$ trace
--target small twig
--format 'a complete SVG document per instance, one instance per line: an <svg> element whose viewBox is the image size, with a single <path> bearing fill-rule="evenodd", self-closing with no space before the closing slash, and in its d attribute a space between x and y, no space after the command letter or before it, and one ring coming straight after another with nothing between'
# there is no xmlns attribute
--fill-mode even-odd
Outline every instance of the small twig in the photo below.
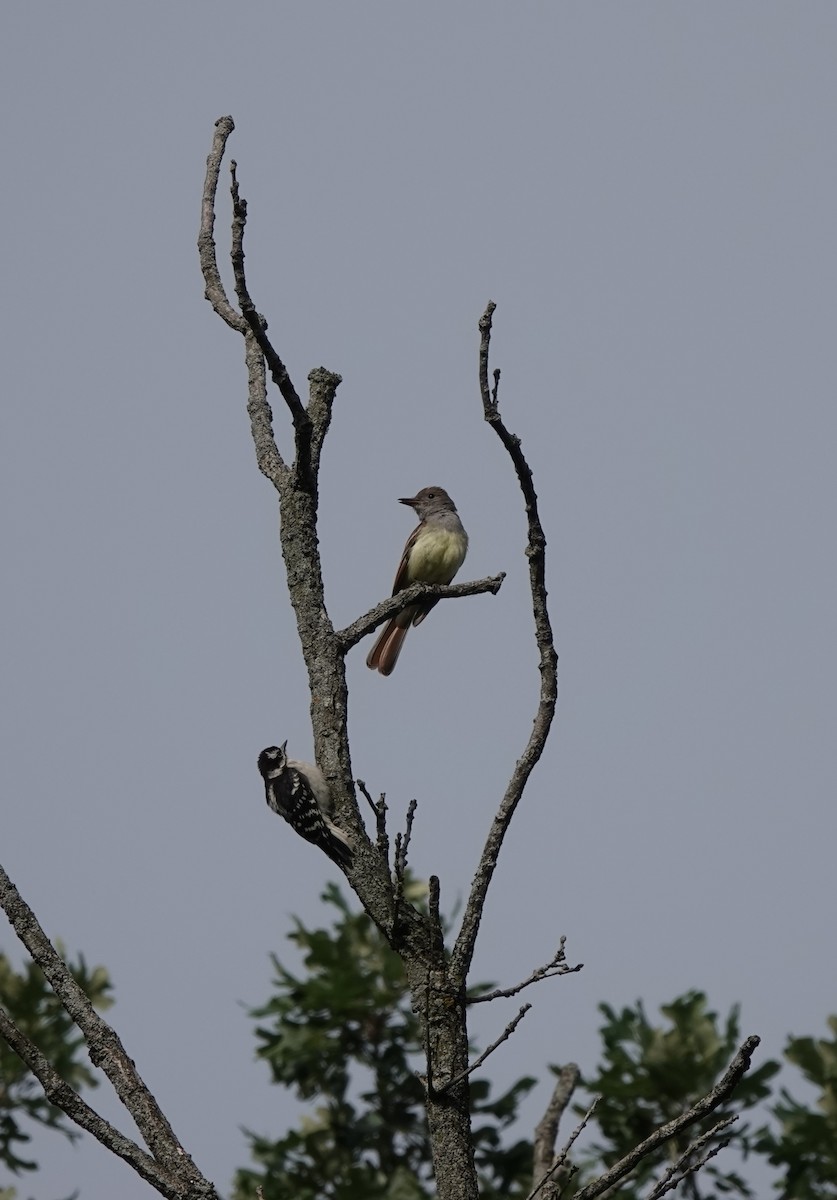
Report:
<svg viewBox="0 0 837 1200"><path fill-rule="evenodd" d="M514 996L527 987L544 979L556 976L579 972L583 967L583 963L572 966L566 964L565 948L566 936L562 935L558 949L550 962L534 970L529 977L518 984L504 989L497 989L485 994L468 996L465 1003L472 1004L489 1001L499 998L508 998Z"/></svg>
<svg viewBox="0 0 837 1200"><path fill-rule="evenodd" d="M593 1200L629 1174L644 1158L689 1126L702 1119L728 1099L750 1067L752 1055L759 1044L760 1039L754 1035L745 1040L722 1078L714 1088L685 1112L656 1130L597 1179L590 1182L577 1193L575 1200Z"/></svg>
<svg viewBox="0 0 837 1200"><path fill-rule="evenodd" d="M648 1194L645 1200L659 1200L664 1195L678 1186L687 1176L695 1174L712 1158L729 1145L732 1137L722 1139L719 1144L711 1149L700 1159L690 1163L689 1159L700 1151L723 1129L729 1127L739 1119L738 1114L733 1114L718 1123L689 1145L682 1155L668 1169Z"/></svg>
<svg viewBox="0 0 837 1200"><path fill-rule="evenodd" d="M346 628L335 632L335 639L340 653L345 653L385 621L399 613L421 598L433 597L443 599L453 599L488 593L496 595L506 575L502 572L495 576L471 582L447 585L439 584L416 583L381 602Z"/></svg>
<svg viewBox="0 0 837 1200"><path fill-rule="evenodd" d="M402 875L407 871L407 853L410 847L410 839L413 838L413 823L419 803L416 799L411 799L407 807L407 816L404 821L404 839L401 845L401 860L399 860L398 867Z"/></svg>
<svg viewBox="0 0 837 1200"><path fill-rule="evenodd" d="M442 1094L458 1085L480 1067L491 1054L512 1035L520 1022L533 1005L527 1003L522 1006L517 1014L509 1023L501 1034L467 1069L451 1079L437 1090L437 1094Z"/></svg>
<svg viewBox="0 0 837 1200"><path fill-rule="evenodd" d="M358 788L369 804L376 818L376 826L381 816L386 810L384 795L382 792L379 804L373 801L364 780L357 778L356 783Z"/></svg>
<svg viewBox="0 0 837 1200"><path fill-rule="evenodd" d="M428 908L432 945L431 950L436 953L444 951L444 933L440 910L440 881L438 876L430 875L428 883Z"/></svg>
<svg viewBox="0 0 837 1200"><path fill-rule="evenodd" d="M549 1182L554 1175L567 1161L571 1148L592 1117L599 1102L599 1097L596 1096L579 1124L572 1132L561 1150L550 1167L540 1179L526 1198L526 1200L533 1200Z"/></svg>
<svg viewBox="0 0 837 1200"><path fill-rule="evenodd" d="M396 835L394 861L394 890L396 906L400 906L404 896L404 887L407 869L407 857L412 831L413 821L417 807L417 801L414 799L409 802L406 818L405 832L402 836L400 830Z"/></svg>
<svg viewBox="0 0 837 1200"><path fill-rule="evenodd" d="M364 781L357 778L356 783L359 790L369 804L375 816L377 836L376 842L379 853L385 862L389 862L389 840L386 825L386 817L387 807L385 797L385 793L381 793L378 802L373 801Z"/></svg>
<svg viewBox="0 0 837 1200"><path fill-rule="evenodd" d="M403 881L399 876L397 870L397 864L401 857L403 836L400 830L395 833L394 848L394 864L396 864L393 871L393 875L395 883L395 899L397 905L403 898Z"/></svg>
<svg viewBox="0 0 837 1200"><path fill-rule="evenodd" d="M414 818L417 808L417 802L414 797L409 803L406 815L404 835L400 842L399 851L396 857L395 868L398 878L403 882L407 870L408 852L411 839Z"/></svg>
<svg viewBox="0 0 837 1200"><path fill-rule="evenodd" d="M533 1179L548 1178L554 1162L555 1146L560 1121L572 1097L580 1076L579 1067L574 1062L561 1067L551 1098L544 1114L535 1130L533 1153Z"/></svg>

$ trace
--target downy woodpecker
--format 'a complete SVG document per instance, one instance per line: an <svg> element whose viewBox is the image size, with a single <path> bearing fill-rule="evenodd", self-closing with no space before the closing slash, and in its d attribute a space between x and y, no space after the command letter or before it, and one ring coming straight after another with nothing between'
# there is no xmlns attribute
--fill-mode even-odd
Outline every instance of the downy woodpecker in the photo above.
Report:
<svg viewBox="0 0 837 1200"><path fill-rule="evenodd" d="M299 835L324 851L334 863L346 869L351 867L353 854L348 837L332 823L329 817L333 810L333 804L328 784L320 769L313 764L287 758L285 742L281 747L273 746L263 749L258 758L258 769L264 780L268 806L285 819Z"/></svg>

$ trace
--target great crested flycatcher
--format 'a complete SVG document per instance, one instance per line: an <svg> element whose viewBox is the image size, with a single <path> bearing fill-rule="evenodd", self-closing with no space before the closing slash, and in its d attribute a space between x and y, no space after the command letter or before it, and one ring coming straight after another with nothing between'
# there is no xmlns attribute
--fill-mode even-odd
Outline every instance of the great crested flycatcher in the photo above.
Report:
<svg viewBox="0 0 837 1200"><path fill-rule="evenodd" d="M468 545L468 538L450 496L441 486L424 487L414 498L403 498L398 501L413 508L421 521L408 538L396 575L392 595L417 582L447 584L451 582L464 561ZM390 675L396 664L410 625L419 625L438 601L437 597L417 601L392 618L384 627L367 658L367 666L385 676Z"/></svg>

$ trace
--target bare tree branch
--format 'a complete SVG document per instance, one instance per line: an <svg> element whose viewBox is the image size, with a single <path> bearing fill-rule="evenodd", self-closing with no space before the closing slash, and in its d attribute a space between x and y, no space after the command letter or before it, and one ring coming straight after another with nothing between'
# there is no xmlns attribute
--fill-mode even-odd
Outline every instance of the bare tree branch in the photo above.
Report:
<svg viewBox="0 0 837 1200"><path fill-rule="evenodd" d="M259 469L279 493L290 473L278 449L273 429L272 410L268 401L264 357L252 332L248 330L245 334L245 360L248 376L248 397L247 410L250 418L251 430Z"/></svg>
<svg viewBox="0 0 837 1200"><path fill-rule="evenodd" d="M536 1184L526 1198L526 1200L533 1200L537 1196L542 1193L549 1197L556 1194L554 1189L550 1189L550 1184L558 1171L566 1165L572 1146L586 1126L594 1113L600 1098L596 1097L579 1124L572 1132L563 1147L550 1166ZM575 1168L570 1168L568 1177L575 1173Z"/></svg>
<svg viewBox="0 0 837 1200"><path fill-rule="evenodd" d="M484 994L469 995L466 1003L473 1004L490 1001L499 998L508 998L514 996L527 987L544 979L566 974L579 972L583 967L583 963L572 966L566 965L565 947L566 937L562 934L559 947L550 962L534 970L529 977L518 984L508 988L496 989Z"/></svg>
<svg viewBox="0 0 837 1200"><path fill-rule="evenodd" d="M413 604L418 599L426 597L437 597L445 599L462 598L487 593L498 594L506 573L502 572L495 576L471 582L446 585L419 582L401 590L395 595L387 598L343 630L336 631L335 636L339 647L344 654L381 624Z"/></svg>
<svg viewBox="0 0 837 1200"><path fill-rule="evenodd" d="M193 1188L195 1196L213 1196L214 1190L198 1171L176 1138L171 1127L112 1027L99 1016L88 998L50 942L29 906L24 901L4 870L0 865L0 903L18 937L40 968L65 1009L85 1038L92 1062L103 1070L123 1104L134 1120L155 1160L173 1180Z"/></svg>
<svg viewBox="0 0 837 1200"><path fill-rule="evenodd" d="M200 226L198 245L201 268L205 283L205 296L217 314L233 329L241 333L246 332L247 326L240 314L236 312L228 300L219 272L214 238L215 202L221 165L227 140L235 128L231 115L217 119L215 126L215 132L211 149L207 159L207 168L202 197Z"/></svg>
<svg viewBox="0 0 837 1200"><path fill-rule="evenodd" d="M267 321L257 310L249 292L245 274L243 241L247 215L247 201L240 197L235 164L233 160L230 167L233 213L231 257L237 295L242 314L261 351L274 383L282 395L291 414L295 433L295 451L294 466L296 478L301 487L316 494L319 453L328 425L335 391L341 380L339 376L331 376L334 382L326 421L315 422L301 401L285 365L267 335ZM316 428L321 428L321 436L316 448L311 447ZM314 389L312 385L311 394L311 407L313 408Z"/></svg>
<svg viewBox="0 0 837 1200"><path fill-rule="evenodd" d="M323 367L318 367L309 372L308 378L309 386L309 401L308 410L312 420L310 456L310 468L312 487L317 485L322 447L330 426L337 389L342 381L342 376Z"/></svg>
<svg viewBox="0 0 837 1200"><path fill-rule="evenodd" d="M220 276L214 237L215 205L221 165L227 141L234 129L233 119L228 115L216 121L203 189L198 247L201 270L205 283L205 297L229 327L245 336L245 357L248 373L248 408L259 469L278 489L283 472L287 470L276 445L272 427L272 413L266 397L264 356L249 324L230 304Z"/></svg>
<svg viewBox="0 0 837 1200"><path fill-rule="evenodd" d="M233 160L230 165L233 214L231 257L233 268L236 292L240 309L260 347L273 380L286 402L298 432L304 428L310 438L311 420L297 393L286 367L267 336L267 322L257 311L249 292L245 274L243 241L247 215L247 202L240 196L237 178L237 163ZM307 454L298 452L296 457L304 461Z"/></svg>
<svg viewBox="0 0 837 1200"><path fill-rule="evenodd" d="M546 540L540 520L532 474L521 449L520 439L507 430L499 415L497 396L499 373L495 373L495 390L490 394L488 382L488 363L492 318L496 305L490 301L480 321L479 380L485 418L496 432L511 457L525 501L528 526L527 553L535 627L535 636L540 658L541 683L539 704L528 742L515 768L489 832L474 879L452 955L450 971L453 980L464 984L470 968L486 896L497 862L502 843L529 777L543 751L554 717L557 699L557 659L548 612L545 567Z"/></svg>
<svg viewBox="0 0 837 1200"><path fill-rule="evenodd" d="M69 1084L64 1081L30 1039L17 1027L4 1010L0 1008L0 1032L10 1047L40 1082L48 1100L63 1111L76 1125L90 1133L105 1147L121 1158L162 1195L176 1200L183 1195L182 1184L172 1180L168 1173L147 1153L103 1118L90 1107Z"/></svg>
<svg viewBox="0 0 837 1200"><path fill-rule="evenodd" d="M533 1181L542 1179L543 1200L551 1200L549 1189L552 1174L556 1168L555 1157L555 1146L560 1120L569 1104L579 1079L580 1073L578 1066L573 1062L561 1068L553 1092L546 1110L535 1130L533 1150Z"/></svg>
<svg viewBox="0 0 837 1200"><path fill-rule="evenodd" d="M669 1168L648 1194L645 1200L659 1200L664 1195L678 1186L687 1176L696 1174L709 1160L715 1156L730 1143L731 1137L723 1139L700 1158L690 1162L694 1155L698 1154L722 1129L729 1127L739 1119L737 1114L733 1114L718 1123L690 1144L681 1156Z"/></svg>
<svg viewBox="0 0 837 1200"><path fill-rule="evenodd" d="M745 1040L723 1077L715 1087L688 1110L656 1130L600 1177L584 1187L577 1193L575 1200L593 1200L626 1176L646 1157L683 1130L709 1114L730 1097L750 1066L752 1056L761 1039L753 1035Z"/></svg>

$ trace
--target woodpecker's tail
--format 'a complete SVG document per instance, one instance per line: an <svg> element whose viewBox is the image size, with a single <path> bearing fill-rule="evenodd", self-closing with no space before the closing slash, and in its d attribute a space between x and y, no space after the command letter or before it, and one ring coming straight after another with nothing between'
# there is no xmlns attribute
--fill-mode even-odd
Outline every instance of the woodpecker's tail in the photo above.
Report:
<svg viewBox="0 0 837 1200"><path fill-rule="evenodd" d="M337 865L350 870L353 863L353 852L351 844L347 836L332 823L327 821L327 825L330 836L328 842L323 844L323 848L328 856Z"/></svg>

